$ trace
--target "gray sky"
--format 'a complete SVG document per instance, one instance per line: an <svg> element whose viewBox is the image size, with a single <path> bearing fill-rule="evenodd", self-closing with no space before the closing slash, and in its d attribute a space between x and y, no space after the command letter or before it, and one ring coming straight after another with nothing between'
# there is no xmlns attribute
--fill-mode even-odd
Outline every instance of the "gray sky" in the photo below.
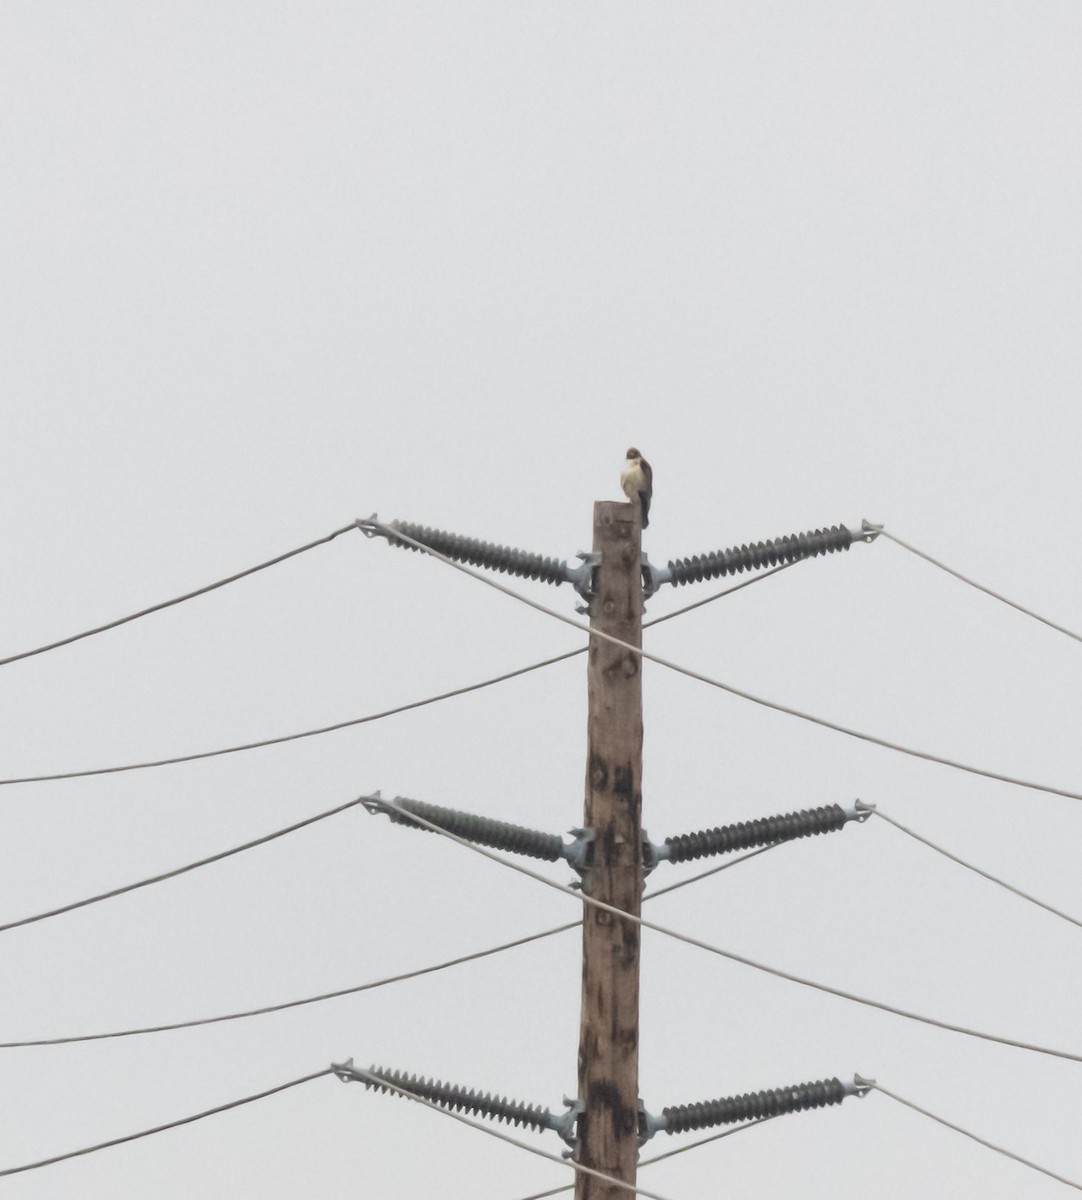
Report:
<svg viewBox="0 0 1082 1200"><path fill-rule="evenodd" d="M589 545L592 501L616 497L623 449L636 443L654 463L656 492L646 546L654 561L867 516L1069 626L1082 621L1082 576L1071 526L1078 504L1082 169L1082 12L1075 3L282 3L5 4L0 18L0 270L3 275L0 656L70 633L249 565L375 510L565 557ZM354 535L162 615L0 671L0 777L197 751L345 719L509 669L580 644L580 635L432 562ZM0 938L0 1040L80 1033L223 1012L366 981L574 919L575 903L451 845L352 812L224 864ZM1 791L0 922L167 869L377 788L560 831L581 819L586 678L580 659L481 693L349 732L187 766ZM883 542L795 569L648 635L657 652L776 700L989 768L1082 789L1082 649ZM0 1168L167 1121L354 1055L555 1106L576 1084L579 939L566 935L418 981L259 1020L117 1042L0 1052ZM1082 934L875 823L783 849L656 903L653 918L751 956L941 1018L1081 1052ZM1082 1067L914 1025L644 936L641 1089L648 1108L858 1071L1063 1173L1082 1179ZM644 821L652 837L858 796L1080 916L1079 803L916 762L770 712L647 665ZM381 1195L511 1200L564 1181L564 1171L404 1103L325 1080L198 1125L3 1182L11 1197ZM875 1096L769 1125L643 1172L643 1184L678 1199L733 1195L1053 1197L1065 1190ZM522 583L522 590L572 612L574 593ZM654 599L651 616L694 597L687 590Z"/></svg>

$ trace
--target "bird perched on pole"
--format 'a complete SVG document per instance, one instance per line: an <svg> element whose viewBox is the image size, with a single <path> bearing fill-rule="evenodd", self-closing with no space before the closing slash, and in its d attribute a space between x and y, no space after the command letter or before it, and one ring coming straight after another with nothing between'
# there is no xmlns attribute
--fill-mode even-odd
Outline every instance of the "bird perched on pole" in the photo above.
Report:
<svg viewBox="0 0 1082 1200"><path fill-rule="evenodd" d="M639 500L641 514L641 526L644 530L648 525L648 516L652 495L652 468L636 448L631 448L627 451L625 464L620 476L621 488L631 501Z"/></svg>

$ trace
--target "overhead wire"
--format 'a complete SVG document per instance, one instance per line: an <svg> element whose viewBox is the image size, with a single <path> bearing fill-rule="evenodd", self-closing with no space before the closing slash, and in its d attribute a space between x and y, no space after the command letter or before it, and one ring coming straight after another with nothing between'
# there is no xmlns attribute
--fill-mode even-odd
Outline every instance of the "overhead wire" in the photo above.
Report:
<svg viewBox="0 0 1082 1200"><path fill-rule="evenodd" d="M891 817L877 807L870 810L873 814L908 836L957 864L1029 902L1053 914L1078 927L1082 927L1082 921L987 871L964 859Z"/></svg>
<svg viewBox="0 0 1082 1200"><path fill-rule="evenodd" d="M331 1067L318 1071L188 1116L133 1133L29 1163L0 1170L0 1177L13 1175L44 1167L150 1136L204 1119L254 1102L333 1073Z"/></svg>
<svg viewBox="0 0 1082 1200"><path fill-rule="evenodd" d="M920 759L936 763L982 777L1075 800L1082 800L1082 792L1062 788L996 772L901 744L830 720L760 696L645 650L608 633L576 620L428 547L423 543L373 520L365 524L411 545L439 561L530 607L578 630L613 644L645 660L766 708L798 718L856 739Z"/></svg>
<svg viewBox="0 0 1082 1200"><path fill-rule="evenodd" d="M359 797L241 844L167 871L76 901L26 917L0 924L0 933L51 918L173 878L273 841L358 806L369 797Z"/></svg>
<svg viewBox="0 0 1082 1200"><path fill-rule="evenodd" d="M53 773L13 777L0 779L0 786L57 781L119 773L187 763L291 742L373 722L487 688L584 654L589 647L583 646L555 656L470 684L363 716L302 731L206 751L112 766ZM644 623L644 629L674 618L734 593L797 564L787 563L761 572L737 584Z"/></svg>
<svg viewBox="0 0 1082 1200"><path fill-rule="evenodd" d="M576 920L482 950L462 955L433 964L360 984L287 1001L213 1016L105 1032L0 1042L0 1050L64 1045L162 1033L266 1015L360 993L431 974L538 941L580 927L582 920ZM700 880L785 843L779 842L764 846L732 859L719 866L643 895L644 902Z"/></svg>
<svg viewBox="0 0 1082 1200"><path fill-rule="evenodd" d="M353 522L317 539L214 582L114 620L38 647L0 658L0 667L62 647L109 630L215 590L280 563L330 541L356 528L357 523Z"/></svg>
<svg viewBox="0 0 1082 1200"><path fill-rule="evenodd" d="M877 528L880 534L903 548L970 586L1065 635L1082 643L1082 635L1071 630L1010 599L998 592L970 578L884 528Z"/></svg>
<svg viewBox="0 0 1082 1200"><path fill-rule="evenodd" d="M469 850L574 898L585 904L709 953L815 990L914 1021L982 1040L1076 1062L1082 1062L1082 1053L1071 1052L989 1033L924 1015L813 980L717 946L695 937L658 924L565 886L523 865L483 847L472 843L423 818L415 812L398 809L412 821ZM392 802L383 801L387 807L395 807Z"/></svg>
<svg viewBox="0 0 1082 1200"><path fill-rule="evenodd" d="M355 1075L367 1078L386 1090L392 1092L499 1140L535 1155L574 1170L578 1174L586 1175L628 1192L645 1197L649 1200L669 1200L660 1194L628 1183L608 1174L555 1154L550 1153L498 1129L490 1127L462 1114L441 1106L382 1077L360 1069L349 1063L344 1067Z"/></svg>
<svg viewBox="0 0 1082 1200"><path fill-rule="evenodd" d="M96 1033L14 1041L0 1042L0 1050L78 1043L166 1032L264 1015L356 994L416 978L487 957L580 927L582 921L574 921L478 951L372 981L296 999L230 1013L169 1023ZM360 797L259 838L177 869L96 897L2 926L1 931L131 890L221 859L280 837L360 804L366 797ZM871 810L883 820L944 856L1076 925L1081 922L955 855L877 809ZM786 843L775 841L694 875L646 893L643 901L656 898L716 874ZM974 1031L871 1001L866 1002L890 1012L952 1030L1039 1052L1059 1053L1044 1048ZM786 977L864 1003L864 999L784 973ZM747 960L747 965L770 971L769 967Z"/></svg>
<svg viewBox="0 0 1082 1200"><path fill-rule="evenodd" d="M782 1114L772 1113L675 1148L639 1161L638 1168L642 1168L733 1135L775 1119ZM574 1183L532 1194L521 1200L547 1200L547 1198L573 1190Z"/></svg>
<svg viewBox="0 0 1082 1200"><path fill-rule="evenodd" d="M899 1103L928 1118L960 1134L995 1152L1045 1175L1072 1188L1082 1191L1082 1184L1048 1169L998 1144L984 1138L922 1107L892 1091L883 1085L872 1081L871 1087Z"/></svg>
<svg viewBox="0 0 1082 1200"><path fill-rule="evenodd" d="M758 1126L775 1119L782 1114L778 1113L771 1113L766 1115L733 1127L715 1133L642 1160L639 1164L640 1167L652 1165L656 1163Z"/></svg>

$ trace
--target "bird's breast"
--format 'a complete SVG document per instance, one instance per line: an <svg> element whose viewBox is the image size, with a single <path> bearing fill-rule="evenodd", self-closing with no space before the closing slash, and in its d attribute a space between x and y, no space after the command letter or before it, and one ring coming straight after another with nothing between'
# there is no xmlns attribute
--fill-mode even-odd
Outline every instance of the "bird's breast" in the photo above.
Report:
<svg viewBox="0 0 1082 1200"><path fill-rule="evenodd" d="M629 498L634 498L642 487L644 482L644 477L641 468L635 463L628 463L621 473L620 480L622 489Z"/></svg>

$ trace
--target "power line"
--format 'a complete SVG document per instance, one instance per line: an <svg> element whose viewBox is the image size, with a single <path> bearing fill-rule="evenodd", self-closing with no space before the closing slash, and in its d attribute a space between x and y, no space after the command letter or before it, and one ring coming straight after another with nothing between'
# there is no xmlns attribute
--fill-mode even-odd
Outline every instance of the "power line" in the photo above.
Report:
<svg viewBox="0 0 1082 1200"><path fill-rule="evenodd" d="M783 1114L773 1113L737 1126L723 1130L692 1142L658 1154L644 1160L638 1165L647 1166L730 1136L763 1124Z"/></svg>
<svg viewBox="0 0 1082 1200"><path fill-rule="evenodd" d="M983 869L965 860L889 816L877 808L871 810L874 814L905 834L952 861L1041 908L1077 926L1082 927L1082 921L1060 910Z"/></svg>
<svg viewBox="0 0 1082 1200"><path fill-rule="evenodd" d="M1026 780L977 767L888 740L759 696L649 652L550 608L463 564L453 561L398 531L393 536L411 543L435 559L527 605L572 627L618 646L641 658L764 707L804 720L860 740L918 758L987 778L1072 799L1082 800L1082 793Z"/></svg>
<svg viewBox="0 0 1082 1200"><path fill-rule="evenodd" d="M370 797L359 797L242 844L168 871L83 899L43 912L0 925L0 933L60 915L157 883L167 880L275 840L359 805Z"/></svg>
<svg viewBox="0 0 1082 1200"><path fill-rule="evenodd" d="M212 591L284 561L332 540L357 527L354 522L329 534L239 572L199 588L109 622L53 642L0 659L0 668L11 663L47 652L106 631Z"/></svg>
<svg viewBox="0 0 1082 1200"><path fill-rule="evenodd" d="M540 1149L509 1134L439 1105L386 1080L354 1066L351 1061L333 1068L340 1078L347 1081L354 1077L378 1083L381 1088L391 1091L472 1128L540 1157L572 1169L577 1173L591 1176L614 1187L645 1197L649 1200L668 1200L668 1198L622 1181L595 1169Z"/></svg>
<svg viewBox="0 0 1082 1200"><path fill-rule="evenodd" d="M1006 597L990 588L975 581L883 528L878 529L881 534L913 554L921 558L972 587L1077 641L1082 642L1082 636L1065 627Z"/></svg>
<svg viewBox="0 0 1082 1200"><path fill-rule="evenodd" d="M897 1102L999 1154L1003 1155L1070 1187L1082 1191L1082 1184L1058 1174L997 1144L985 1139L970 1131L941 1117L893 1092L884 1086L873 1082L870 1086Z"/></svg>
<svg viewBox="0 0 1082 1200"><path fill-rule="evenodd" d="M588 648L584 646L487 679L367 715L307 730L213 750L120 765L48 774L0 779L0 786L66 780L181 764L290 742L376 721L483 689L567 660L585 654ZM765 571L708 597L672 611L644 624L644 628L669 620L738 591L797 564L787 563Z"/></svg>
<svg viewBox="0 0 1082 1200"><path fill-rule="evenodd" d="M772 842L696 874L674 883L647 893L643 897L644 901L652 899L671 892L719 873L749 859L785 844L792 844L792 838L786 841Z"/></svg>
<svg viewBox="0 0 1082 1200"><path fill-rule="evenodd" d="M466 847L569 895L637 922L645 927L763 972L845 999L939 1028L1008 1046L1074 1061L1082 1061L1082 1055L977 1030L914 1012L821 983L720 948L601 904L520 865L456 837L412 813L411 819ZM265 1015L379 988L487 957L579 927L582 921L575 921L519 938L493 947L373 981L297 999L214 1016L99 1033L0 1042L0 1050L62 1045L160 1033ZM647 894L643 900L652 899L727 869L785 843L775 843L757 849L699 874Z"/></svg>
<svg viewBox="0 0 1082 1200"><path fill-rule="evenodd" d="M230 1013L169 1023L97 1033L15 1041L0 1042L0 1050L29 1048L80 1043L162 1033L260 1016L360 993L416 978L487 957L581 927L581 919L485 949L365 983L288 1001ZM644 902L717 873L784 843L779 842L754 850L706 871L644 895Z"/></svg>
<svg viewBox="0 0 1082 1200"><path fill-rule="evenodd" d="M765 964L683 933L657 924L562 885L523 865L459 837L411 812L409 819L474 852L593 907L707 952L792 982L898 1016L971 1037L1071 1061L1082 1062L1082 1053L1069 1052L988 1033L923 1015L832 986Z"/></svg>
<svg viewBox="0 0 1082 1200"><path fill-rule="evenodd" d="M719 1132L687 1144L640 1161L638 1165L639 1169L733 1135L775 1119L780 1114L774 1113ZM574 1184L559 1187L525 1197L521 1200L547 1200L547 1198L573 1190Z"/></svg>
<svg viewBox="0 0 1082 1200"><path fill-rule="evenodd" d="M0 1050L39 1047L97 1041L168 1032L260 1016L330 1000L394 984L486 957L566 931L579 927L582 921L576 921L521 938L484 950L460 956L421 968L389 976L373 981L306 997L236 1012L163 1024L98 1033L16 1041L0 1042Z"/></svg>
<svg viewBox="0 0 1082 1200"><path fill-rule="evenodd" d="M584 649L578 649L491 678L367 715L303 731L202 752L120 765L57 773L0 779L0 786L53 781L104 775L186 763L290 742L373 722L405 712L420 708L488 687L584 653Z"/></svg>
<svg viewBox="0 0 1082 1200"><path fill-rule="evenodd" d="M276 1086L161 1125L30 1163L0 1170L0 1176L9 1176L47 1166L163 1132L184 1125L257 1101L332 1073L332 1068L325 1068L319 1071L297 1078Z"/></svg>

